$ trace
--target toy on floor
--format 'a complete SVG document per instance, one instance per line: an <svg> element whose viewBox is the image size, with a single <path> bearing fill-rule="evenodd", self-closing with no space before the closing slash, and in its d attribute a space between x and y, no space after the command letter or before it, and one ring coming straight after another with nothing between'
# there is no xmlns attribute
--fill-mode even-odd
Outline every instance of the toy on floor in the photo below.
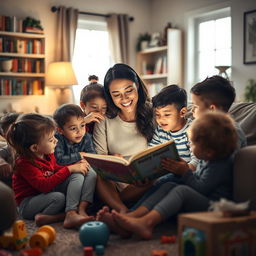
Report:
<svg viewBox="0 0 256 256"><path fill-rule="evenodd" d="M28 242L28 236L25 225L24 221L20 220L18 220L14 222L12 229L12 233L4 233L4 234L0 236L0 247L5 248L16 250L24 249Z"/></svg>
<svg viewBox="0 0 256 256"><path fill-rule="evenodd" d="M55 240L56 236L56 232L54 228L48 225L43 225L45 226L40 227L36 233L32 235L29 241L30 247L33 248L38 247L42 249L43 250L45 249Z"/></svg>
<svg viewBox="0 0 256 256"><path fill-rule="evenodd" d="M95 248L96 256L103 256L104 255L105 247L102 245L96 245Z"/></svg>
<svg viewBox="0 0 256 256"><path fill-rule="evenodd" d="M84 256L93 256L93 247L89 246L85 246L87 247L84 247Z"/></svg>
<svg viewBox="0 0 256 256"><path fill-rule="evenodd" d="M161 236L161 243L175 243L176 241L176 236L174 235L170 236Z"/></svg>
<svg viewBox="0 0 256 256"><path fill-rule="evenodd" d="M41 256L42 254L42 249L40 248L32 248L28 249L25 249L20 251L20 256Z"/></svg>
<svg viewBox="0 0 256 256"><path fill-rule="evenodd" d="M168 254L169 253L165 250L152 250L151 255L152 256L167 256Z"/></svg>
<svg viewBox="0 0 256 256"><path fill-rule="evenodd" d="M106 246L107 243L109 238L109 230L106 224L102 222L98 221L90 221L92 222L88 222L82 225L79 232L79 237L81 242L83 246L91 246L96 247L94 246L101 245Z"/></svg>

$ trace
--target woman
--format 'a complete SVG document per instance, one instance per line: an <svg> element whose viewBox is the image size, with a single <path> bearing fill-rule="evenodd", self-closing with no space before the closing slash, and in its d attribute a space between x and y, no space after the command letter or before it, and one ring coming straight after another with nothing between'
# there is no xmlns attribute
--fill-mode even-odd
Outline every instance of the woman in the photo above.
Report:
<svg viewBox="0 0 256 256"><path fill-rule="evenodd" d="M104 89L108 106L107 118L101 122L95 125L93 136L96 150L98 154L109 154L127 157L145 149L148 143L152 138L154 130L153 119L153 112L145 85L134 70L126 64L117 64L110 68L107 72L104 79ZM122 202L136 200L142 193L148 189L151 184L143 186L128 185L98 178L97 189L100 198L112 208L120 212L127 212L127 206Z"/></svg>

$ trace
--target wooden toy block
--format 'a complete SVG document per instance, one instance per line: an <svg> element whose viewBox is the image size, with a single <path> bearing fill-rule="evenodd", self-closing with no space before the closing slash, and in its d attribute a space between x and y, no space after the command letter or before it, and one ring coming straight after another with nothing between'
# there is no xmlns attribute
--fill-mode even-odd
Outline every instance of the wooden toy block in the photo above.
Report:
<svg viewBox="0 0 256 256"><path fill-rule="evenodd" d="M32 248L28 249L25 249L20 251L20 256L41 256L42 254L42 249L40 248Z"/></svg>
<svg viewBox="0 0 256 256"><path fill-rule="evenodd" d="M199 256L203 255L212 256L228 256L235 255L252 256L256 255L256 212L251 212L249 216L224 217L222 213L214 211L215 212L205 212L185 214L179 215L179 256L189 256L192 250L194 256Z"/></svg>
<svg viewBox="0 0 256 256"><path fill-rule="evenodd" d="M151 255L152 256L167 256L168 254L169 253L165 250L152 250Z"/></svg>
<svg viewBox="0 0 256 256"><path fill-rule="evenodd" d="M170 236L161 236L161 243L175 243L176 241L176 236L174 235Z"/></svg>
<svg viewBox="0 0 256 256"><path fill-rule="evenodd" d="M0 236L0 247L15 250L19 250L23 248L27 245L28 241L28 236L25 225L24 221L20 220L17 220L13 225L12 229L12 233L4 233L4 234Z"/></svg>
<svg viewBox="0 0 256 256"><path fill-rule="evenodd" d="M44 250L55 240L56 236L56 232L54 228L48 225L43 225L45 226L40 227L36 233L32 235L29 241L30 247L33 248L38 247Z"/></svg>
<svg viewBox="0 0 256 256"><path fill-rule="evenodd" d="M84 248L84 256L93 256L93 247L89 246L85 247Z"/></svg>

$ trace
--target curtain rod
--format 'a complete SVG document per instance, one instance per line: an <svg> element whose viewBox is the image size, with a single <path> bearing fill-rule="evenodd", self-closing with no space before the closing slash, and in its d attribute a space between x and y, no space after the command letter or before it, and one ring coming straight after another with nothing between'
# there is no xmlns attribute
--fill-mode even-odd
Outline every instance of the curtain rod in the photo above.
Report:
<svg viewBox="0 0 256 256"><path fill-rule="evenodd" d="M97 16L104 17L106 18L111 16L108 14L92 13L93 12L79 12L79 14L86 15ZM52 8L51 6L51 11L54 12L58 11L59 9L58 7L54 6ZM129 17L129 21L134 21L134 17Z"/></svg>

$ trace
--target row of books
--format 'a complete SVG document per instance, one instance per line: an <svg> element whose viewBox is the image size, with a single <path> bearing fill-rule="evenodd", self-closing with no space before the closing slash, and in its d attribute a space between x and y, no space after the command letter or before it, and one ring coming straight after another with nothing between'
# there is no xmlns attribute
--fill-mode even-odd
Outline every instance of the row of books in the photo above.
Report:
<svg viewBox="0 0 256 256"><path fill-rule="evenodd" d="M32 80L24 79L0 79L0 95L13 95L11 96L20 95L43 95L44 93L44 83L42 80L36 79Z"/></svg>
<svg viewBox="0 0 256 256"><path fill-rule="evenodd" d="M16 58L12 59L12 67L11 71L14 72L20 72L37 73L44 73L44 65L42 60L36 59L23 59L25 58L19 59Z"/></svg>
<svg viewBox="0 0 256 256"><path fill-rule="evenodd" d="M167 85L165 85L162 83L150 83L152 84L147 84L148 92L149 90L149 95L152 97L156 95L158 93L159 93L162 88L166 86Z"/></svg>
<svg viewBox="0 0 256 256"><path fill-rule="evenodd" d="M44 45L42 41L38 39L16 39L12 38L12 39L4 37L0 37L0 52L16 53L27 54L25 53L34 54L43 54L44 52Z"/></svg>
<svg viewBox="0 0 256 256"><path fill-rule="evenodd" d="M143 62L142 60L142 73L143 75L152 74L166 74L167 72L167 56L160 56L162 57L158 57L154 63L148 63L144 60Z"/></svg>
<svg viewBox="0 0 256 256"><path fill-rule="evenodd" d="M15 16L8 16L0 15L0 31L17 32L22 32L23 26L23 19L19 19Z"/></svg>

